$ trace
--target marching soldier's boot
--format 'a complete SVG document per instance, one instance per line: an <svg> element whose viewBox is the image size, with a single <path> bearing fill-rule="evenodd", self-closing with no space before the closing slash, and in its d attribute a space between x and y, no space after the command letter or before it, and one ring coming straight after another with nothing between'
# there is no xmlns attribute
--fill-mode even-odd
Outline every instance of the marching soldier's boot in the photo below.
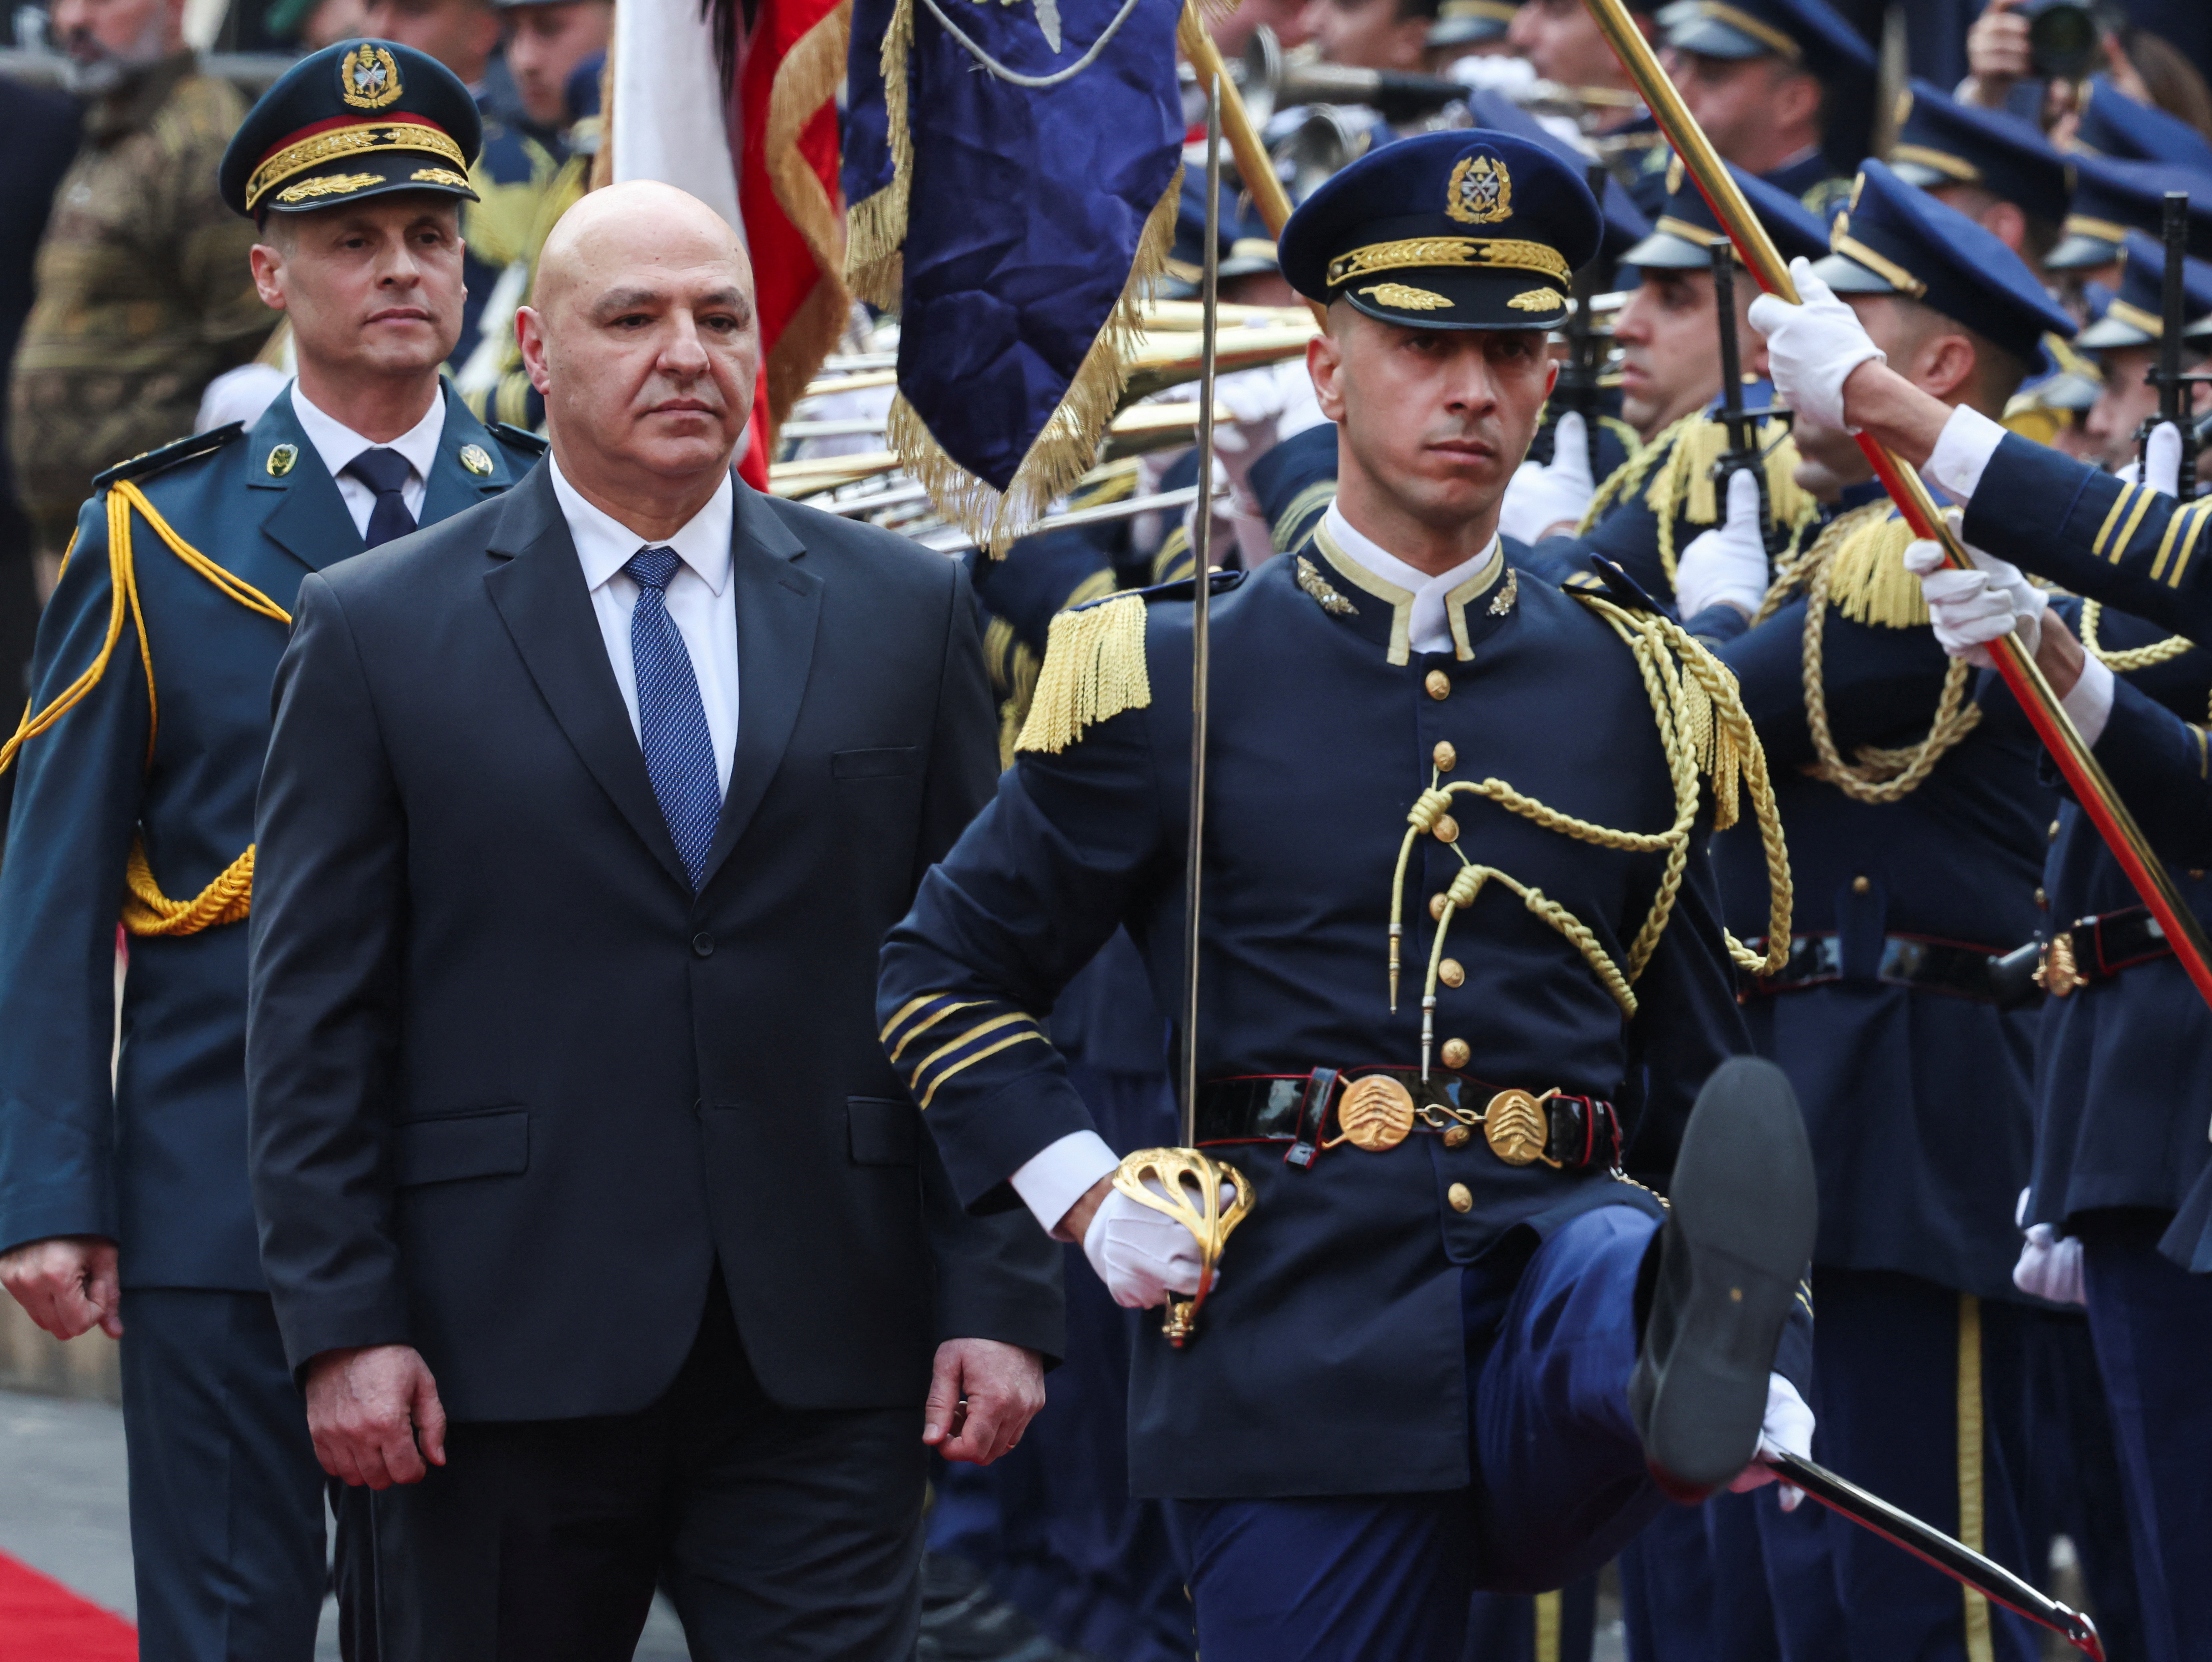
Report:
<svg viewBox="0 0 2212 1662"><path fill-rule="evenodd" d="M1780 1069L1761 1060L1741 1057L1723 1065L1705 1085L1687 1125L1670 1186L1672 1205L1645 1272L1652 1277L1640 1350L1629 1388L1630 1404L1654 1478L1674 1499L1692 1502L1740 1472L1757 1444L1776 1355L1814 1243L1818 1207L1810 1149L1794 1094Z"/></svg>

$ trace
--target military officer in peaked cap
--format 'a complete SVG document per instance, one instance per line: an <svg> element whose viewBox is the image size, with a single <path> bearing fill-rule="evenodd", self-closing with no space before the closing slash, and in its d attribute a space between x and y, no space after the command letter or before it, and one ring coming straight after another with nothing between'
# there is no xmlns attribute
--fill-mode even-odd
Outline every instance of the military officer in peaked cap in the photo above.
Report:
<svg viewBox="0 0 2212 1662"><path fill-rule="evenodd" d="M1864 154L1877 64L1874 50L1826 0L1680 0L1660 15L1663 42L1676 56L1675 78L1691 112L1725 158L1792 194L1824 218L1840 206L1856 163Z"/></svg>
<svg viewBox="0 0 2212 1662"><path fill-rule="evenodd" d="M2040 278L2042 261L2057 244L2073 179L2069 162L2033 124L2010 114L1961 104L1924 81L1915 80L1899 100L1897 137L1887 161L1898 177L1977 221L2014 250Z"/></svg>
<svg viewBox="0 0 2212 1662"><path fill-rule="evenodd" d="M20 770L0 893L0 1281L45 1328L65 1339L99 1327L120 1337L141 1654L152 1661L309 1657L325 1584L322 1480L264 1289L246 1180L243 1052L255 796L269 728L270 682L303 576L503 490L536 458L538 441L479 425L438 378L461 317L459 206L478 138L475 106L451 73L408 47L362 39L305 58L268 90L235 135L220 172L222 195L262 228L252 264L263 299L293 322L300 377L247 431L234 423L123 464L100 476L39 634L30 713L0 757ZM117 919L130 937L119 1057L110 1089Z"/></svg>
<svg viewBox="0 0 2212 1662"><path fill-rule="evenodd" d="M2212 175L2160 162L2109 160L2092 155L2075 157L2075 182L2060 242L2044 261L2045 270L2085 282L2100 278L2116 280L2127 234L2131 229L2155 235L2161 230L2165 195L2179 191L2191 197L2192 243L2212 241ZM2203 256L2203 246L2192 246L2192 252Z"/></svg>
<svg viewBox="0 0 2212 1662"><path fill-rule="evenodd" d="M1148 1323L1132 1370L1131 1477L1136 1493L1174 1499L1187 1540L1200 1649L1211 1662L1381 1656L1458 1662L1473 1588L1537 1592L1595 1569L1665 1504L1742 1477L1763 1436L1802 1448L1811 1419L1775 1358L1805 1331L1800 1285L1815 1206L1802 1122L1778 1073L1747 1058L1704 844L1711 822L1765 811L1764 765L1728 684L1698 646L1635 595L1572 597L1522 572L1494 525L1554 373L1543 346L1599 236L1597 209L1574 170L1530 143L1478 129L1406 139L1344 169L1294 214L1282 243L1285 276L1330 311L1309 364L1340 443L1339 492L1309 539L1247 578L1215 574L1196 1137L1253 1194L1189 1347L1173 1350ZM1085 1253L1122 1304L1150 1307L1199 1285L1193 1238L1112 1186L1116 1166L1041 1023L1066 983L1120 925L1129 927L1163 1007L1178 1006L1190 739L1191 588L1120 595L1057 618L1012 769L886 943L878 1003L885 1041L972 1210L1020 1206ZM1673 1173L1671 1213L1622 1168Z"/></svg>

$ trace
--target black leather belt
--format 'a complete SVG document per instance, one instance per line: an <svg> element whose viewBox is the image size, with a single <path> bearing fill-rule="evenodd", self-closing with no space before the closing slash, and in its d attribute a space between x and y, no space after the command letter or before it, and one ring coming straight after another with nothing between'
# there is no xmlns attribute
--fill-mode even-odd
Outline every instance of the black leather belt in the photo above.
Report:
<svg viewBox="0 0 2212 1662"><path fill-rule="evenodd" d="M2113 976L2128 968L2172 955L2173 950L2158 919L2143 906L2079 919L2071 927L2057 931L2043 949L2035 979L2048 994L2062 998L2083 986Z"/></svg>
<svg viewBox="0 0 2212 1662"><path fill-rule="evenodd" d="M1539 1162L1563 1170L1617 1169L1623 1141L1618 1116L1610 1102L1554 1091L1542 1095L1498 1087L1453 1070L1435 1067L1425 1080L1411 1068L1322 1068L1305 1075L1243 1077L1206 1082L1199 1089L1196 1119L1199 1143L1285 1142L1285 1163L1310 1168L1322 1150L1346 1143L1370 1151L1387 1150L1415 1132L1438 1135L1450 1147L1462 1146L1479 1131L1500 1159L1516 1167Z"/></svg>
<svg viewBox="0 0 2212 1662"><path fill-rule="evenodd" d="M1873 979L1878 982L2002 1005L2014 1002L1991 973L1996 955L1985 949L1914 937L1883 936ZM1863 977L1845 977L1841 942L1834 934L1792 937L1790 957L1775 975L1742 978L1739 998L1748 1000ZM1754 950L1765 943L1752 943Z"/></svg>

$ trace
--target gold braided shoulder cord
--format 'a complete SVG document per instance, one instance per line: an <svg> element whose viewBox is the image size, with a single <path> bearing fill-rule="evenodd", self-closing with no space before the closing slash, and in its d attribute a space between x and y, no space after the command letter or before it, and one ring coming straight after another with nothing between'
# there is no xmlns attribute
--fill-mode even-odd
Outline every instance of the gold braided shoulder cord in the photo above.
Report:
<svg viewBox="0 0 2212 1662"><path fill-rule="evenodd" d="M2131 649L2105 650L2099 642L2099 627L2104 605L2100 601L2085 599L2082 610L2081 638L2085 649L2118 674L2126 674L2166 664L2191 650L2197 643L2182 635L2172 635L2161 640Z"/></svg>
<svg viewBox="0 0 2212 1662"><path fill-rule="evenodd" d="M252 585L229 573L183 541L133 482L121 479L110 486L105 502L111 587L110 613L105 638L93 664L40 711L27 710L14 735L0 746L0 773L13 764L26 742L50 730L97 686L109 666L127 615L133 624L146 676L149 719L147 765L151 765L160 715L146 624L136 579L131 519L134 511L181 561L237 604L289 627L291 615ZM254 850L251 846L191 901L173 901L161 892L146 860L142 835L134 835L125 871L126 893L119 920L132 935L183 935L246 918L250 909Z"/></svg>
<svg viewBox="0 0 2212 1662"><path fill-rule="evenodd" d="M1978 726L1983 712L1966 696L1972 667L1963 658L1951 659L1929 731L1917 745L1891 748L1862 744L1856 751L1856 761L1845 762L1835 743L1826 701L1823 654L1825 623L1834 555L1843 539L1825 534L1791 573L1804 578L1808 604L1802 637L1802 688L1808 729L1818 760L1806 771L1855 800L1872 804L1896 803L1918 787L1943 756ZM1829 529L1833 534L1856 516L1846 515ZM1887 515L1887 503L1869 504L1869 510Z"/></svg>
<svg viewBox="0 0 2212 1662"><path fill-rule="evenodd" d="M1615 501L1633 494L1656 464L1672 453L1673 442L1680 438L1685 428L1699 416L1686 416L1668 426L1635 452L1600 485L1573 533L1577 537L1587 536Z"/></svg>
<svg viewBox="0 0 2212 1662"><path fill-rule="evenodd" d="M1574 597L1602 617L1635 656L1656 722L1675 796L1674 820L1664 832L1626 831L1598 825L1551 807L1495 778L1442 785L1439 773L1410 810L1394 880L1389 933L1390 1004L1395 1010L1400 972L1405 881L1415 840L1433 830L1457 794L1475 795L1560 835L1618 851L1668 856L1650 913L1627 950L1626 967L1613 961L1591 929L1563 905L1497 868L1472 861L1455 838L1450 845L1462 865L1443 895L1427 966L1423 1006L1424 1066L1432 1041L1437 984L1450 922L1493 882L1518 896L1525 907L1574 945L1628 1019L1638 1008L1633 987L1655 952L1679 897L1700 799L1700 773L1713 784L1716 829L1735 823L1741 792L1748 789L1765 852L1771 897L1768 953L1761 957L1726 936L1731 959L1755 973L1774 974L1787 957L1792 896L1786 850L1763 753L1731 674L1680 626L1662 616L1629 610L1592 593L1574 591Z"/></svg>

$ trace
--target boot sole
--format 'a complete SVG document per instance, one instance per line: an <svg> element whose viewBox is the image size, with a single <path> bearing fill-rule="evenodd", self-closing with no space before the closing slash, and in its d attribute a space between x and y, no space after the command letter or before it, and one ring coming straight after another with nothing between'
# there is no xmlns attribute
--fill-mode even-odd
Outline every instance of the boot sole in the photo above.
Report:
<svg viewBox="0 0 2212 1662"><path fill-rule="evenodd" d="M1695 1501L1729 1481L1754 1458L1773 1360L1817 1234L1818 1201L1810 1149L1795 1095L1781 1069L1759 1058L1736 1058L1723 1065L1702 1089L1687 1125L1669 1190L1671 1217L1663 1233L1653 1311L1632 1390L1650 1467L1662 1489L1678 1501ZM1663 1355L1647 1341L1661 1337Z"/></svg>

